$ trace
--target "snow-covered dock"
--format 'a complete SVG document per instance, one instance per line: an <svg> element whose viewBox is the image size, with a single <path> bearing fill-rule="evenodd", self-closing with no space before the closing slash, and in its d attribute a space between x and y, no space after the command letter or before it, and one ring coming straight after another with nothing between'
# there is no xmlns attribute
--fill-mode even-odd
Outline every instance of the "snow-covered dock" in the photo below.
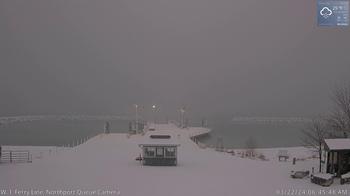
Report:
<svg viewBox="0 0 350 196"><path fill-rule="evenodd" d="M165 196L180 196L184 195L193 196L233 195L246 196L265 196L282 195L283 191L315 191L333 189L348 189L348 185L340 185L336 183L329 188L323 188L310 182L310 179L293 179L289 177L290 170L309 170L317 165L317 160L308 160L300 162L293 166L291 162L278 162L277 158L273 158L276 154L276 149L262 150L270 161L253 160L236 156L223 152L217 152L212 149L201 149L189 138L206 133L211 130L203 128L189 128L181 129L171 124L157 124L155 132L167 131L174 134L180 145L178 151L178 166L142 166L135 158L140 154L141 150L138 145L143 142L148 133L128 136L127 134L101 134L74 148L61 150L53 156L48 156L32 163L12 165L0 165L0 189L11 191L19 190L28 191L34 190L42 191L43 195L96 195ZM291 156L301 156L308 153L304 148L290 148Z"/></svg>
<svg viewBox="0 0 350 196"><path fill-rule="evenodd" d="M211 130L209 128L201 127L189 127L181 129L179 127L172 123L168 123L170 124L151 124L150 126L154 127L156 131L161 131L159 132L166 131L171 132L175 134L180 134L180 135L188 138L193 137L197 137L210 133Z"/></svg>

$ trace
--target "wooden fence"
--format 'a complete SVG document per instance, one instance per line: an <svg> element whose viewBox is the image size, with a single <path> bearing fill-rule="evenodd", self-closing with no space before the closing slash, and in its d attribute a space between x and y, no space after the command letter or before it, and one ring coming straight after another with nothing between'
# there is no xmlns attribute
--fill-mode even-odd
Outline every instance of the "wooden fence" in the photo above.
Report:
<svg viewBox="0 0 350 196"><path fill-rule="evenodd" d="M2 151L0 159L0 163L25 163L32 162L32 156L29 151L18 151L14 150L12 151Z"/></svg>

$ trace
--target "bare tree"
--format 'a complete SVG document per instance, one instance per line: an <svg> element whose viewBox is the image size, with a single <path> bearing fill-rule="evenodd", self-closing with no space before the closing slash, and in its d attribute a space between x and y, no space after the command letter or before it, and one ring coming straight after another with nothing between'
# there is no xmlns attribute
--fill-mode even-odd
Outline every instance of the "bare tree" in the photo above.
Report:
<svg viewBox="0 0 350 196"><path fill-rule="evenodd" d="M326 131L327 129L326 123L323 120L319 119L313 119L311 123L306 126L302 131L304 135L303 139L302 137L302 142L305 147L311 148L317 151L319 155L319 172L321 172L321 166L322 146L322 142L323 144L325 138L329 136L329 132Z"/></svg>
<svg viewBox="0 0 350 196"><path fill-rule="evenodd" d="M337 87L333 92L332 95L332 99L335 105L334 109L331 114L327 117L327 123L330 128L336 132L336 133L340 133L343 135L340 137L344 137L346 138L350 132L350 85L348 86ZM339 134L334 135L339 137Z"/></svg>

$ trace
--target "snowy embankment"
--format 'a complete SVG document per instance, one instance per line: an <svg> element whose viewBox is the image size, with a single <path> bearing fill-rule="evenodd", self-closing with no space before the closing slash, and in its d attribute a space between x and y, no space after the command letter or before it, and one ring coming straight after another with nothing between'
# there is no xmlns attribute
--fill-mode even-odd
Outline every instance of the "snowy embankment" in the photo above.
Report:
<svg viewBox="0 0 350 196"><path fill-rule="evenodd" d="M142 166L135 158L140 155L141 150L137 145L143 142L148 135L107 134L101 134L74 148L62 150L52 156L47 156L42 159L32 161L34 163L13 165L0 165L0 189L12 190L16 189L25 190L33 189L42 191L48 196L51 190L54 195L63 195L61 191L66 191L64 195L76 195L82 191L86 191L84 195L103 195L156 196L211 196L215 195L264 196L283 195L278 191L309 190L316 191L334 189L348 189L349 185L341 185L337 182L329 188L324 188L311 183L309 178L303 179L293 179L289 177L290 171L298 169L303 170L309 170L313 167L317 167L317 159L310 159L311 155L307 149L301 148L287 148L291 157L305 158L292 166L291 160L284 162L279 162L276 156L278 149L258 149L259 153L263 153L269 161L255 160L247 158L241 158L238 153L234 156L225 152L217 152L211 148L202 149L188 138L199 133L197 128L179 129L172 125L157 125L157 131L165 130L174 134L177 140L181 144L178 150L178 166L169 167L151 166Z"/></svg>

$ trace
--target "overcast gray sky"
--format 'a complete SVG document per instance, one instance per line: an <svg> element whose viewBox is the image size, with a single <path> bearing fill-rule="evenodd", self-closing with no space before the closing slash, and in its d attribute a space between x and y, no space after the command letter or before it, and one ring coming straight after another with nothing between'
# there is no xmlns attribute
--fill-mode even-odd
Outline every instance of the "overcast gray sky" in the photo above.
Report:
<svg viewBox="0 0 350 196"><path fill-rule="evenodd" d="M316 0L114 0L56 0L0 0L0 116L30 114L113 114L130 113L132 103L138 103L148 108L152 104L160 105L163 115L175 114L175 109L185 104L194 115L201 116L229 115L252 116L307 116L317 114L328 110L330 106L330 91L334 85L350 82L350 28L319 28L316 24Z"/></svg>

